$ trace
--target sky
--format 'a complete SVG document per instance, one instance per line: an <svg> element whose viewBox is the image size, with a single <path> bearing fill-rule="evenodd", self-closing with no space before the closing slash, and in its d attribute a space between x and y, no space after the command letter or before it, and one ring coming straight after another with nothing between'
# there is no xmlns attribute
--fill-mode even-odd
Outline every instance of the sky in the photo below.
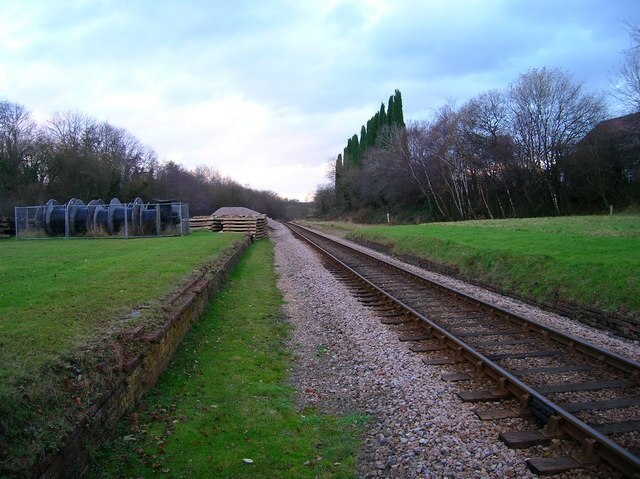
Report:
<svg viewBox="0 0 640 479"><path fill-rule="evenodd" d="M111 0L0 0L0 98L24 105L38 122L46 122L56 112L73 111L127 129L144 144L154 149L162 161L172 160L190 169L203 164L254 189L273 191L288 199L310 200L317 186L328 182L328 169L347 142L398 88L402 94L405 120L424 120L449 101L458 105L490 89L504 90L521 75L534 68L560 68L590 91L609 90L611 80L631 42L624 22L640 23L640 0Z"/></svg>

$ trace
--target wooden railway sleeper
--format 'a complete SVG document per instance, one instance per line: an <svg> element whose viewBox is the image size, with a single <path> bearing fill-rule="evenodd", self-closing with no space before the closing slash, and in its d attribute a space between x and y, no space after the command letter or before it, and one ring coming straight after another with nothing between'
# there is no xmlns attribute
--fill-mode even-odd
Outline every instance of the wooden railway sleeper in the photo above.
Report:
<svg viewBox="0 0 640 479"><path fill-rule="evenodd" d="M526 460L527 466L535 473L539 475L553 475L575 469L580 469L598 464L603 462L597 451L598 442L594 439L586 436L581 442L579 450L572 452L567 456L533 457ZM558 416L552 416L549 421L545 429L539 432L540 435L539 440L541 444L547 438L570 439L569 435L563 431L561 425L563 420ZM535 430L527 432L534 438L537 433ZM526 431L523 436L527 434Z"/></svg>

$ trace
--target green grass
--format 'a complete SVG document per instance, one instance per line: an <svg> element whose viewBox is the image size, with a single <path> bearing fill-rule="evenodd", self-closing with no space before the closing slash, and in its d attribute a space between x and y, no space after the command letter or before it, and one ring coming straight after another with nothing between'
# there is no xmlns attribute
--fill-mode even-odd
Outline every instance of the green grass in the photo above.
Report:
<svg viewBox="0 0 640 479"><path fill-rule="evenodd" d="M173 477L259 478L264 477L295 478L339 478L354 477L356 442L354 438L367 418L356 414L340 418L322 415L314 411L295 411L292 388L286 385L291 358L285 342L290 330L290 324L280 317L282 298L276 287L272 246L269 241L259 241L250 247L221 293L215 297L209 308L188 334L170 366L147 399L147 408L136 421L123 423L116 439L102 448L93 477ZM253 460L252 464L243 463L244 458Z"/></svg>
<svg viewBox="0 0 640 479"><path fill-rule="evenodd" d="M381 243L392 247L393 252L419 257L457 268L463 276L542 301L553 301L555 297L575 301L584 306L593 306L607 311L640 316L640 216L596 216L475 221L425 224L414 226L377 226L356 228L347 237Z"/></svg>
<svg viewBox="0 0 640 479"><path fill-rule="evenodd" d="M80 395L68 381L70 377L76 383L90 382L77 405L79 410L88 405L97 375L95 364L100 360L97 356L106 349L113 347L118 330L123 327L152 322L153 305L187 278L189 273L205 262L212 261L242 236L233 234L215 235L205 232L199 232L183 237L124 240L81 240L1 241L0 247L0 470L24 467L38 451L51 449L70 426L74 412L68 409ZM126 317L130 310L143 307L146 314L134 317Z"/></svg>
<svg viewBox="0 0 640 479"><path fill-rule="evenodd" d="M53 358L68 352L99 329L106 327L119 315L123 315L136 306L159 299L176 287L183 277L207 260L214 258L241 236L234 235L213 235L209 233L198 232L182 237L125 240L76 240L4 241L0 243L0 338L0 382L4 383L15 374L31 374Z"/></svg>
<svg viewBox="0 0 640 479"><path fill-rule="evenodd" d="M362 225L356 223L344 221L325 221L303 220L296 220L296 223L336 236L343 237L351 233L354 229L358 228Z"/></svg>

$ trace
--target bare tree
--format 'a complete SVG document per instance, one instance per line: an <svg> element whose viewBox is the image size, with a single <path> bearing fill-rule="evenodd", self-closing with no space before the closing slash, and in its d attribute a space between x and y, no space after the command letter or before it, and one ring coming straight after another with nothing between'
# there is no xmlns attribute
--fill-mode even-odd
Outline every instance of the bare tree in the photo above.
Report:
<svg viewBox="0 0 640 479"><path fill-rule="evenodd" d="M12 102L1 100L0 105L0 201L3 203L19 195L19 190L36 166L35 161L34 141L37 128L35 123L32 119L29 111L21 105Z"/></svg>
<svg viewBox="0 0 640 479"><path fill-rule="evenodd" d="M408 146L407 167L411 178L418 187L423 197L427 202L430 208L434 210L443 219L447 219L448 215L441 197L441 189L436 172L432 154L431 135L431 123L427 121L411 122L407 129Z"/></svg>
<svg viewBox="0 0 640 479"><path fill-rule="evenodd" d="M572 81L562 70L542 68L533 70L521 75L508 92L512 135L515 139L520 159L531 173L539 175L547 190L556 213L560 214L559 181L555 166L558 160L567 154L579 140L583 137L600 121L605 117L606 110L603 95L585 92L582 84Z"/></svg>
<svg viewBox="0 0 640 479"><path fill-rule="evenodd" d="M447 104L440 109L431 130L432 156L447 193L448 203L452 206L454 219L469 219L472 215L472 211L470 199L470 177L465 155L461 152L462 146L460 135L460 115L452 104Z"/></svg>
<svg viewBox="0 0 640 479"><path fill-rule="evenodd" d="M223 178L214 168L201 166L192 172L171 160L160 165L156 152L143 144L126 129L113 126L107 122L100 122L81 113L68 111L55 114L44 126L38 126L23 106L0 99L0 215L11 214L14 206L39 204L52 197L64 201L74 197L88 200L96 198L107 200L113 196L128 201L139 195L146 200L157 198L177 199L190 204L192 214L209 214L222 205L246 206L283 219L287 213L287 202L272 191L257 191L244 186L229 178ZM306 205L296 209L305 212ZM299 202L289 202L297 207Z"/></svg>
<svg viewBox="0 0 640 479"><path fill-rule="evenodd" d="M410 177L418 186L421 193L435 216L445 220L465 219L474 215L470 197L471 189L469 171L463 151L463 145L460 135L460 120L459 113L451 103L439 109L433 120L410 124L407 130L407 142L408 146L407 167Z"/></svg>
<svg viewBox="0 0 640 479"><path fill-rule="evenodd" d="M195 176L199 179L204 183L222 183L222 177L220 173L214 168L210 166L206 165L198 165L193 172Z"/></svg>
<svg viewBox="0 0 640 479"><path fill-rule="evenodd" d="M624 106L631 113L636 112L640 112L640 26L627 22L627 26L631 40L631 46L623 52L624 58L622 63L615 72L615 77L612 81L612 93Z"/></svg>
<svg viewBox="0 0 640 479"><path fill-rule="evenodd" d="M409 202L413 202L419 194L411 180L410 173L407 167L407 133L404 126L396 125L385 125L379 130L375 146L367 150L363 163L360 179L360 186L361 196L365 205L372 205L376 207L382 207L391 203L399 205Z"/></svg>
<svg viewBox="0 0 640 479"><path fill-rule="evenodd" d="M47 162L48 190L49 195L64 198L79 197L83 198L92 197L101 197L108 192L108 185L101 185L96 183L96 178L103 178L104 174L96 163L93 151L99 142L98 124L94 119L77 112L66 111L54 114L45 127L45 131L49 157Z"/></svg>
<svg viewBox="0 0 640 479"><path fill-rule="evenodd" d="M460 110L460 133L462 140L462 151L467 157L468 168L473 179L475 193L480 203L476 203L477 211L484 210L489 218L512 216L516 216L516 211L509 184L507 180L509 170L514 168L512 143L511 136L508 131L508 117L507 102L504 94L496 90L493 90L482 94L466 103Z"/></svg>
<svg viewBox="0 0 640 479"><path fill-rule="evenodd" d="M336 200L335 191L333 183L330 182L323 185L318 185L314 194L313 201L316 215L325 216L336 208Z"/></svg>

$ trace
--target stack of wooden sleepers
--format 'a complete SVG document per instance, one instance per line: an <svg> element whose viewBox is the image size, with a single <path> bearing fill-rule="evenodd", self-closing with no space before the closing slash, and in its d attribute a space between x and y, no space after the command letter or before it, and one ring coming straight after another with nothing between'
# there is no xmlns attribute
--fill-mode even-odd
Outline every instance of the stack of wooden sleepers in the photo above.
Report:
<svg viewBox="0 0 640 479"><path fill-rule="evenodd" d="M266 215L243 207L224 207L217 210L212 215L206 216L198 216L190 218L190 226L192 230L205 229L213 231L232 232L239 232L251 235L255 239L264 238L268 236L267 223L267 219Z"/></svg>
<svg viewBox="0 0 640 479"><path fill-rule="evenodd" d="M251 235L255 239L267 237L267 220L266 215L243 207L224 207L217 210L212 215L214 222L214 230L218 229L224 232L240 232Z"/></svg>
<svg viewBox="0 0 640 479"><path fill-rule="evenodd" d="M210 215L206 216L195 216L189 218L189 225L191 230L213 230L214 222L213 217Z"/></svg>
<svg viewBox="0 0 640 479"><path fill-rule="evenodd" d="M252 235L256 239L267 237L267 224L266 215L262 217L227 217L220 219L217 218L213 221L219 221L223 232L241 232Z"/></svg>
<svg viewBox="0 0 640 479"><path fill-rule="evenodd" d="M15 236L16 232L15 231L15 223L13 218L7 217L0 217L0 237L4 237Z"/></svg>

